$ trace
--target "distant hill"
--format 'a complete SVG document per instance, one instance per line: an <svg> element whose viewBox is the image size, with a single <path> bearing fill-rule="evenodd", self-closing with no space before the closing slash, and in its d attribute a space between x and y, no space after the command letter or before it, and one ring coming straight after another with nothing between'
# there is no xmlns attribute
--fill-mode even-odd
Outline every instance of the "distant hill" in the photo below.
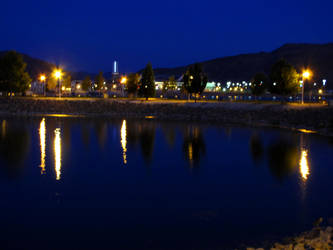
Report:
<svg viewBox="0 0 333 250"><path fill-rule="evenodd" d="M41 73L48 74L52 72L54 70L55 66L54 64L50 63L44 61L39 59L33 58L25 54L19 53L22 55L23 59L27 65L27 71L33 79L38 77ZM0 51L0 57L4 56L6 52L7 51Z"/></svg>
<svg viewBox="0 0 333 250"><path fill-rule="evenodd" d="M233 81L249 81L256 73L261 72L269 73L272 66L279 59L283 58L296 67L300 73L304 68L309 68L312 70L314 77L314 81L320 81L323 79L327 79L328 85L333 89L333 84L329 82L331 79L333 83L333 43L328 44L287 44L271 52L264 52L248 54L243 54L235 56L224 57L202 62L201 63L205 72L206 72L210 81L218 81L222 82ZM178 78L182 75L188 66L183 67L169 68L160 68L154 69L156 79L161 80L168 79L169 76L174 75Z"/></svg>
<svg viewBox="0 0 333 250"><path fill-rule="evenodd" d="M261 72L269 73L272 66L279 59L283 58L296 67L299 72L306 68L310 68L314 76L313 80L318 82L323 79L327 79L328 87L333 89L333 43L327 44L287 44L271 52L264 52L224 57L202 62L203 68L207 74L210 81L224 82L231 81L249 81L256 73ZM27 55L22 54L24 60L27 64L27 70L32 78L37 78L41 72L47 74L53 71L55 65L39 59L33 58ZM154 68L156 80L166 80L169 76L174 75L178 78L182 75L188 66L169 68ZM89 75L93 79L97 73L79 72L71 72L72 79L82 80L85 76ZM106 79L111 78L111 73L110 72L103 74ZM0 57L4 55L5 52L0 52Z"/></svg>
<svg viewBox="0 0 333 250"><path fill-rule="evenodd" d="M53 64L30 56L22 53L19 53L22 55L23 59L27 65L27 71L32 78L33 80L38 78L41 73L48 75L51 74L56 67L57 66ZM83 80L88 74L92 79L94 78L96 74L92 73L84 72L70 72L71 75L73 80ZM0 51L0 57L4 56L7 51Z"/></svg>

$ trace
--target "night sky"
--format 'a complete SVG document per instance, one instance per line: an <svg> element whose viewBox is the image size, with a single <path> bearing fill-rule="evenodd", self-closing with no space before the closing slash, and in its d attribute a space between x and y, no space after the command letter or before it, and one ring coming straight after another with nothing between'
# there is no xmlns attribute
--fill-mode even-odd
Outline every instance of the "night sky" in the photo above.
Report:
<svg viewBox="0 0 333 250"><path fill-rule="evenodd" d="M61 0L53 1L1 0L0 5L0 50L12 49L64 66L67 70L95 72L102 70L106 72L112 71L113 60L118 60L121 72L138 71L150 60L154 67L171 67L219 57L251 52L270 51L286 43L325 43L333 41L333 19L331 15L333 8L333 0L314 1L302 0L233 0L229 1L217 0L194 1L196 0L136 1L123 0L115 1L109 0L79 1Z"/></svg>

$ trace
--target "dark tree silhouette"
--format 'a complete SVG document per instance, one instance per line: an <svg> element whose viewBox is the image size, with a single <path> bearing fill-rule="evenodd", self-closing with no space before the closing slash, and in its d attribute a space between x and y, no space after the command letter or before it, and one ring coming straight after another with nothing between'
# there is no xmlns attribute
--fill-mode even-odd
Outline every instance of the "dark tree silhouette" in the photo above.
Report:
<svg viewBox="0 0 333 250"><path fill-rule="evenodd" d="M197 95L199 95L203 92L206 87L206 86L208 79L205 73L204 73L200 64L196 63L188 68L183 77L184 85L185 90L189 93L191 94L195 94L195 101L196 103Z"/></svg>
<svg viewBox="0 0 333 250"><path fill-rule="evenodd" d="M274 94L282 95L286 95L295 94L298 92L299 88L299 75L294 67L286 62L285 60L281 60L279 61L273 65L270 76L271 83L269 85L269 91Z"/></svg>
<svg viewBox="0 0 333 250"><path fill-rule="evenodd" d="M102 88L104 84L104 80L103 73L104 72L100 71L99 74L96 75L95 79L95 83L97 86L97 90L99 90L99 92Z"/></svg>
<svg viewBox="0 0 333 250"><path fill-rule="evenodd" d="M138 90L140 77L138 74L136 74L133 73L128 75L127 80L126 89L129 95L131 95L135 96Z"/></svg>
<svg viewBox="0 0 333 250"><path fill-rule="evenodd" d="M91 80L89 76L86 76L82 82L82 89L86 91L90 90L91 86Z"/></svg>
<svg viewBox="0 0 333 250"><path fill-rule="evenodd" d="M7 92L11 93L11 92L24 94L25 91L28 90L31 79L29 75L26 71L26 63L23 61L22 56L14 51L8 51L0 60L0 91Z"/></svg>
<svg viewBox="0 0 333 250"><path fill-rule="evenodd" d="M143 70L141 79L140 83L139 94L141 97L145 97L147 101L149 97L154 97L155 95L155 82L153 69L151 63L148 63L145 69Z"/></svg>

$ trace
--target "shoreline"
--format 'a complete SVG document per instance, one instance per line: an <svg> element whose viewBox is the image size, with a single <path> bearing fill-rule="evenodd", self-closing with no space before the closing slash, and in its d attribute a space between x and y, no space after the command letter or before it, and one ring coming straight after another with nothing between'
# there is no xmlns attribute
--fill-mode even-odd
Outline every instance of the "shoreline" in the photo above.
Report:
<svg viewBox="0 0 333 250"><path fill-rule="evenodd" d="M267 127L294 130L306 133L315 133L326 136L333 136L333 107L321 104L308 104L304 105L294 104L267 103L249 102L218 102L208 101L195 103L186 101L164 100L159 99L146 102L141 100L133 99L110 99L88 98L7 98L0 98L0 116L37 116L72 117L128 118L129 119L152 119L160 121L178 121L201 122L257 127Z"/></svg>

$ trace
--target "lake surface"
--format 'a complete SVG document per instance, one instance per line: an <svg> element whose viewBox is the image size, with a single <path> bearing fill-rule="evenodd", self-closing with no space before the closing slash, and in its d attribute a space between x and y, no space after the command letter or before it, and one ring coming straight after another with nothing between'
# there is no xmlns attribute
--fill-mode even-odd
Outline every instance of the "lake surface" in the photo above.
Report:
<svg viewBox="0 0 333 250"><path fill-rule="evenodd" d="M63 117L34 117L30 118L0 118L0 249L229 249L279 239L312 228L312 223L321 216L328 222L333 215L333 144L331 139L313 134L282 130L233 127L195 123L156 122L152 119L140 120L116 120Z"/></svg>

